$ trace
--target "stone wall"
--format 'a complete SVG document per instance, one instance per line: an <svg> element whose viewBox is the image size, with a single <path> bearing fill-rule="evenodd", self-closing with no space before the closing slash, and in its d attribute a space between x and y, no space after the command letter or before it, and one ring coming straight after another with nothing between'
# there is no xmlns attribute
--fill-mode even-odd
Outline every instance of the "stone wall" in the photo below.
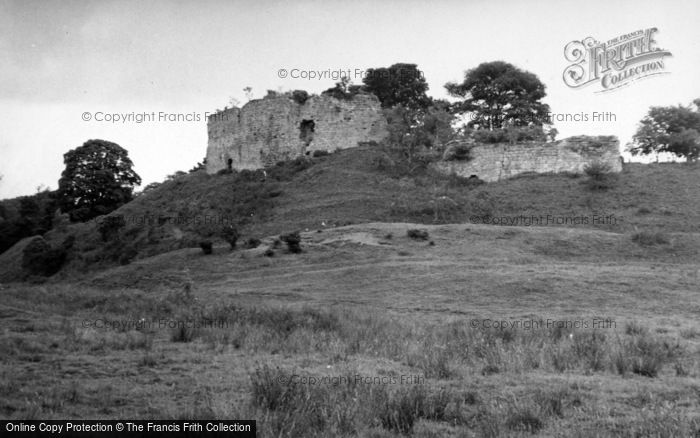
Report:
<svg viewBox="0 0 700 438"><path fill-rule="evenodd" d="M386 135L386 122L377 98L370 94L359 94L348 100L337 99L327 96L311 96L301 105L285 94L249 102L241 108L231 108L209 116L208 125L207 172L214 173L228 167L235 169L257 169L319 150L330 151L357 146L358 142L381 141Z"/></svg>
<svg viewBox="0 0 700 438"><path fill-rule="evenodd" d="M441 161L433 165L436 169L446 174L454 174L467 178L475 176L484 181L491 182L512 177L524 173L556 173L563 172L582 173L585 166L594 162L607 163L613 172L620 172L622 168L618 139L613 136L577 136L549 143L536 142L512 144L483 144L473 145L470 153L471 159L467 161Z"/></svg>

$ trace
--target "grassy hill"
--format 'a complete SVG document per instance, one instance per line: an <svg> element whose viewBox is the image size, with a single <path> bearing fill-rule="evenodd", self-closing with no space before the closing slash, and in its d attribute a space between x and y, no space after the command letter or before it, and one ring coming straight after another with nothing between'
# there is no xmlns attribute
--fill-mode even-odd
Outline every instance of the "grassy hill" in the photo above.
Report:
<svg viewBox="0 0 700 438"><path fill-rule="evenodd" d="M111 214L125 217L126 225L115 233L100 234L98 224L104 217L90 223L73 225L50 231L45 238L55 245L62 245L71 234L75 238L63 276L79 271L97 269L185 247L197 247L201 240L207 238L217 241L216 229L223 224L235 224L242 233L241 241L299 230L312 230L364 222L465 223L484 223L505 226L544 226L600 229L617 233L647 232L652 233L700 232L700 167L683 164L627 164L611 190L593 191L587 188L585 176L567 175L528 175L495 183L475 185L459 178L445 177L424 169L408 176L395 175L381 164L385 158L379 150L367 147L341 151L328 156L287 163L269 171L266 178L261 172L244 172L236 174L208 175L202 171L178 177L140 196Z"/></svg>

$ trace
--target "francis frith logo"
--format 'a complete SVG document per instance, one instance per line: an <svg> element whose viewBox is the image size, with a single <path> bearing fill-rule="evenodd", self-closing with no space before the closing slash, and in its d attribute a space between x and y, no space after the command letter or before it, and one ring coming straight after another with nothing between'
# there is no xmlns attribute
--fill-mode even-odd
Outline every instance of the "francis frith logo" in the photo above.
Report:
<svg viewBox="0 0 700 438"><path fill-rule="evenodd" d="M572 63L564 70L563 79L567 86L574 88L579 88L599 82L601 89L597 92L605 92L614 90L627 85L634 81L650 76L667 73L663 57L671 56L671 52L658 47L654 38L657 28L649 28L621 35L604 42L600 42L591 37L580 40L572 41L566 45L564 52L567 61Z"/></svg>

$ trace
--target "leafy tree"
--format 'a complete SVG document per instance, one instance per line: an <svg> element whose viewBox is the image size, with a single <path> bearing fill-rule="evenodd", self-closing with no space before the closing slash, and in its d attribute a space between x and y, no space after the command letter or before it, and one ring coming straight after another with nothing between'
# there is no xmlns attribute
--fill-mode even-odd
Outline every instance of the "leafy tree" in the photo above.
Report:
<svg viewBox="0 0 700 438"><path fill-rule="evenodd" d="M330 96L339 99L349 100L350 99L361 91L361 86L353 85L350 79L346 76L342 76L340 81L336 83L334 87L328 89L321 93L323 95Z"/></svg>
<svg viewBox="0 0 700 438"><path fill-rule="evenodd" d="M456 135L451 125L454 117L447 109L447 103L443 101L434 101L432 106L425 109L412 109L399 105L384 111L387 122L388 136L385 142L394 154L399 156L399 162L405 166L405 170L410 173L424 165L433 158L437 157L439 152L447 142L453 139Z"/></svg>
<svg viewBox="0 0 700 438"><path fill-rule="evenodd" d="M6 250L23 238L36 235L41 235L48 231L52 228L53 217L57 207L52 192L42 191L34 195L21 197L5 200L0 203L0 253Z"/></svg>
<svg viewBox="0 0 700 438"><path fill-rule="evenodd" d="M474 113L475 117L467 124L471 127L478 125L492 130L512 125L520 127L532 124L540 126L548 121L549 106L540 100L546 96L545 86L535 74L520 69L509 63L501 61L481 63L477 68L466 71L463 83L447 83L445 87L450 95L462 100L452 105L455 114Z"/></svg>
<svg viewBox="0 0 700 438"><path fill-rule="evenodd" d="M50 276L58 272L61 268L66 260L66 251L62 248L53 248L42 238L39 237L34 239L24 248L22 258L22 267L32 275Z"/></svg>
<svg viewBox="0 0 700 438"><path fill-rule="evenodd" d="M383 108L390 108L400 105L409 109L426 109L432 102L426 94L428 85L422 73L415 64L398 63L386 68L380 68L368 69L363 79L363 90L375 94L379 99Z"/></svg>
<svg viewBox="0 0 700 438"><path fill-rule="evenodd" d="M127 151L115 143L103 140L89 140L79 147L70 151L64 155L64 162L66 166L59 181L59 185L56 195L62 212L68 213L73 221L85 221L100 215L109 213L132 199L134 186L139 185L142 179L132 170L133 162L129 159Z"/></svg>
<svg viewBox="0 0 700 438"><path fill-rule="evenodd" d="M690 107L679 106L659 107L651 107L647 114L641 121L633 138L633 142L629 149L632 155L648 155L654 153L666 152L685 158L689 161L696 161L700 156L700 111L698 111L700 99L695 99L695 111Z"/></svg>

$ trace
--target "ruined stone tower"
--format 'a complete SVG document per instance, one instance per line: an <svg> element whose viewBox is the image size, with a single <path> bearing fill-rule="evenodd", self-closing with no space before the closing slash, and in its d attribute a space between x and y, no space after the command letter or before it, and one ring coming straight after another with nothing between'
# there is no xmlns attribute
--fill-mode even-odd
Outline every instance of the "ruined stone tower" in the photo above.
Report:
<svg viewBox="0 0 700 438"><path fill-rule="evenodd" d="M312 96L301 103L286 93L248 102L241 108L231 108L209 116L208 125L207 172L211 174L227 168L239 170L261 168L286 160L309 154L316 150L333 151L357 146L358 142L381 141L386 135L386 121L381 111L380 102L373 94L358 94L349 99L338 99L328 96Z"/></svg>
<svg viewBox="0 0 700 438"><path fill-rule="evenodd" d="M476 177L487 182L497 181L525 173L556 173L565 172L581 174L587 166L596 163L605 164L612 173L622 171L618 139L613 136L576 136L550 143L538 142L530 142L511 144L474 144L470 151L471 159L467 161L439 161L432 166L443 174L454 174L465 178Z"/></svg>

